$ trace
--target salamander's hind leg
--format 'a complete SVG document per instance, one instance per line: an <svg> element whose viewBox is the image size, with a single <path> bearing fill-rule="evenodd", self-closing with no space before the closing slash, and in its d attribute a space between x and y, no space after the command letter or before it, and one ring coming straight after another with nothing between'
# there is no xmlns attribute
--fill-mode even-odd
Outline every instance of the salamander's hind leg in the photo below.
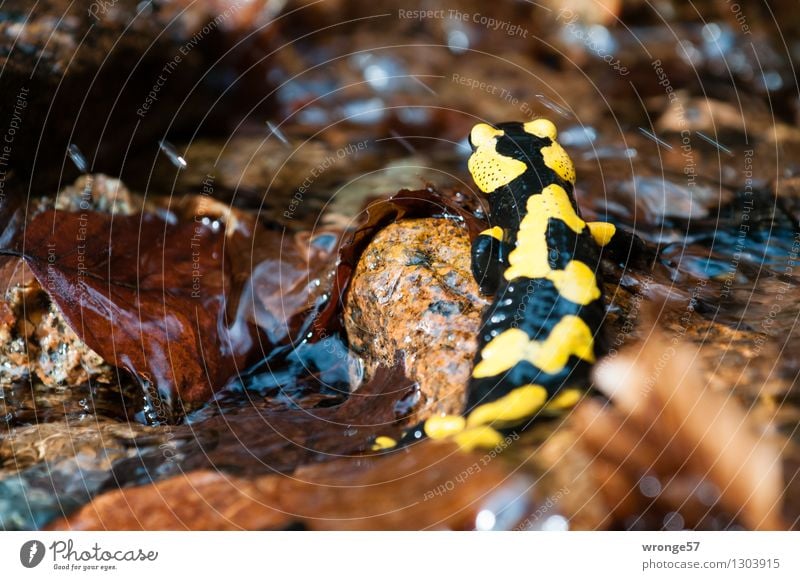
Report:
<svg viewBox="0 0 800 580"><path fill-rule="evenodd" d="M657 259L657 253L648 248L643 240L633 233L618 228L609 222L587 222L591 234L595 241L602 249L604 255L622 266L637 267L645 267Z"/></svg>
<svg viewBox="0 0 800 580"><path fill-rule="evenodd" d="M509 244L505 240L505 232L498 225L480 233L472 243L472 272L475 279L479 283L481 293L490 295L495 294L503 278L503 272L508 266Z"/></svg>

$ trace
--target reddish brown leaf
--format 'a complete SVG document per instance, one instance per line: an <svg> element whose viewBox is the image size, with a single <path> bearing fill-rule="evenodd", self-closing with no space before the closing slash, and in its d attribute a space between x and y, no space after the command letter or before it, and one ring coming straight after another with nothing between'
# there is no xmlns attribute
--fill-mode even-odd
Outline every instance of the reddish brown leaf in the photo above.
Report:
<svg viewBox="0 0 800 580"><path fill-rule="evenodd" d="M145 382L155 386L165 403L172 403L174 393L189 404L207 399L214 387L224 384L245 361L253 345L253 328L226 319L225 312L231 281L230 265L224 258L224 232L193 222L169 223L152 214L113 216L95 213L68 213L48 211L38 215L27 224L20 250L37 279L56 303L67 321L90 347L112 364L127 369Z"/></svg>
<svg viewBox="0 0 800 580"><path fill-rule="evenodd" d="M169 466L174 473L209 468L237 474L288 473L303 465L361 453L369 449L376 435L398 436L401 429L396 404L410 394L413 385L404 376L400 365L391 368L380 367L370 381L351 394L342 404L332 407L268 410L245 406L212 417L197 425L180 425L171 429L170 438L177 458ZM146 480L165 476L163 449L153 447L142 451L138 457L114 465L115 481L120 484L141 481L143 468L157 470L153 475L145 474Z"/></svg>
<svg viewBox="0 0 800 580"><path fill-rule="evenodd" d="M382 456L365 456L303 467L292 476L270 475L253 478L240 478L206 470L183 474L157 484L113 491L99 497L67 519L54 522L49 529L93 530L272 529L298 524L305 528L320 530L370 530L475 529L477 515L482 509L503 508L513 499L506 514L515 514L504 524L511 529L535 511L536 502L544 502L532 480L500 461L487 462L482 454L460 452L451 444L428 441L421 444Z"/></svg>

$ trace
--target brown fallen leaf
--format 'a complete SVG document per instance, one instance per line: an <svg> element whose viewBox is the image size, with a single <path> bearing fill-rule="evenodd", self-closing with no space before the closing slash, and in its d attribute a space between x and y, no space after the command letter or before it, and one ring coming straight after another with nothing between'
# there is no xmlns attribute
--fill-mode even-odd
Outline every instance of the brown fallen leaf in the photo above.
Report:
<svg viewBox="0 0 800 580"><path fill-rule="evenodd" d="M351 393L343 403L332 407L296 408L277 411L265 411L252 406L242 407L203 421L201 429L194 425L178 425L171 430L175 441L182 441L186 444L175 449L180 455L179 468L184 471L207 468L219 469L233 474L288 473L303 465L361 453L370 449L373 439L380 435L399 436L403 414L395 407L413 391L413 384L405 378L402 366L379 368L372 380ZM127 479L126 470L138 471L143 463L138 457L130 463L114 466L120 480ZM156 458L162 461L161 450L156 450Z"/></svg>
<svg viewBox="0 0 800 580"><path fill-rule="evenodd" d="M230 266L224 259L224 233L194 222L172 224L152 214L115 216L93 213L69 213L46 211L36 216L27 224L16 248L68 322L91 348L114 365L126 369L157 390L162 401L170 408L176 403L175 395L188 404L206 400L215 386L224 384L246 360L254 342L253 329L227 320L225 314L231 280Z"/></svg>
<svg viewBox="0 0 800 580"><path fill-rule="evenodd" d="M239 214L212 201L191 199L174 210L130 215L111 215L92 211L80 212L43 211L25 223L18 213L8 217L2 243L3 253L21 256L71 328L86 345L112 365L126 369L139 379L151 401L151 422L172 422L182 414L181 404L190 408L205 401L275 344L285 340L315 314L314 301L328 290L335 257L335 246L312 251L313 241L263 228L247 215ZM329 234L338 242L338 234Z"/></svg>
<svg viewBox="0 0 800 580"><path fill-rule="evenodd" d="M601 405L597 400L587 400L575 410L572 418L581 434L580 444L594 455L594 473L613 514L621 518L647 509L647 504L659 502L689 526L695 526L714 511L721 510L750 529L767 530L786 529L787 525L781 516L783 485L780 452L785 442L774 432L761 430L732 396L706 387L696 354L689 346L669 341L656 330L640 348L622 351L618 357L600 362L595 372L596 385L615 405Z"/></svg>
<svg viewBox="0 0 800 580"><path fill-rule="evenodd" d="M49 529L68 530L184 530L276 529L297 526L314 530L370 530L475 529L477 524L487 525L477 515L484 511L484 521L490 510L500 526L511 528L532 514L538 500L532 478L513 471L499 460L489 462L479 453L463 453L450 444L427 441L412 447L385 455L350 458L301 468L291 476L271 475L247 479L207 470L190 472L153 485L117 490L101 496L68 518L54 522Z"/></svg>

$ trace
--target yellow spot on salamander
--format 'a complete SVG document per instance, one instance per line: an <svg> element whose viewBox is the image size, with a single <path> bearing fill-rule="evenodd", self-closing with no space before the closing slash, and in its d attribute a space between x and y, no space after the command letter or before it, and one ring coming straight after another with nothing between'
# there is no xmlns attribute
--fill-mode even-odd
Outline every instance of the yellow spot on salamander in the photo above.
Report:
<svg viewBox="0 0 800 580"><path fill-rule="evenodd" d="M554 141L550 146L544 147L541 150L545 165L551 169L564 180L570 183L574 184L576 179L576 173L571 159L567 153L560 144Z"/></svg>
<svg viewBox="0 0 800 580"><path fill-rule="evenodd" d="M541 118L525 123L523 126L524 130L528 133L541 138L549 138L554 141L557 139L557 130L555 125L548 119Z"/></svg>
<svg viewBox="0 0 800 580"><path fill-rule="evenodd" d="M520 225L517 237L516 247L509 255L509 266L504 273L506 280L512 280L519 277L544 278L551 270L548 261L548 250L546 236L549 218L559 219L579 235L587 225L578 215L566 191L559 185L553 184L548 186L539 194L530 196L526 204L527 212Z"/></svg>
<svg viewBox="0 0 800 580"><path fill-rule="evenodd" d="M498 431L488 426L480 426L468 429L454 436L455 442L465 451L470 451L477 448L489 449L499 447L503 442L503 437Z"/></svg>
<svg viewBox="0 0 800 580"><path fill-rule="evenodd" d="M562 391L553 398L545 407L545 411L560 411L574 407L579 402L583 395L583 392L578 389L570 388Z"/></svg>
<svg viewBox="0 0 800 580"><path fill-rule="evenodd" d="M455 415L446 415L444 416L437 416L427 419L424 425L424 430L428 437L432 439L442 439L463 431L466 425L466 420L464 417Z"/></svg>
<svg viewBox="0 0 800 580"><path fill-rule="evenodd" d="M376 451L393 448L397 445L397 441L391 437L385 436L378 436L373 443L372 450Z"/></svg>
<svg viewBox="0 0 800 580"><path fill-rule="evenodd" d="M505 279L510 280L521 277L534 278L545 278L552 281L561 295L568 300L584 306L599 298L601 294L593 270L586 265L576 260L569 262L564 270L552 270L549 264L548 257L549 250L546 238L549 218L555 218L560 220L576 233L581 233L586 228L586 223L576 212L566 191L560 185L552 184L544 189L540 194L531 196L527 202L527 212L519 227L516 247L509 255L509 266L504 273Z"/></svg>
<svg viewBox="0 0 800 580"><path fill-rule="evenodd" d="M556 142L557 134L557 130L554 124L550 121L546 119L536 119L523 125L524 130L528 133L541 138L549 138L552 142L551 146L543 147L541 150L545 165L551 169L564 180L570 183L575 183L576 176L574 166L569 156L560 144Z"/></svg>
<svg viewBox="0 0 800 580"><path fill-rule="evenodd" d="M571 260L564 270L553 270L547 274L546 278L552 281L561 296L572 302L582 305L587 305L600 297L601 293L593 270L580 261Z"/></svg>
<svg viewBox="0 0 800 580"><path fill-rule="evenodd" d="M493 377L507 371L520 362L527 361L546 373L553 374L562 370L567 363L571 355L590 363L595 363L595 358L593 350L594 340L590 329L582 319L573 315L565 315L554 327L545 340L532 340L522 329L512 328L504 331L489 342L481 351L481 361L474 367L472 377L477 378Z"/></svg>
<svg viewBox="0 0 800 580"><path fill-rule="evenodd" d="M476 184L484 193L490 193L501 187L510 183L525 172L527 168L526 163L497 153L493 145L482 145L471 155L468 161L468 169Z"/></svg>
<svg viewBox="0 0 800 580"><path fill-rule="evenodd" d="M472 128L469 139L473 147L476 148L486 146L494 149L495 139L504 135L504 130L496 129L485 123L479 123Z"/></svg>
<svg viewBox="0 0 800 580"><path fill-rule="evenodd" d="M504 396L494 401L486 403L475 408L469 415L467 419L467 426L471 427L496 422L501 426L512 425L532 416L544 405L548 395L546 389L539 385L527 384L516 388Z"/></svg>
<svg viewBox="0 0 800 580"><path fill-rule="evenodd" d="M608 244L616 233L616 228L613 224L605 222L589 222L588 225L590 232L597 244L602 247Z"/></svg>
<svg viewBox="0 0 800 580"><path fill-rule="evenodd" d="M478 235L485 236L489 236L498 240L499 241L503 241L504 237L504 232L502 228L498 226L496 226L483 231Z"/></svg>

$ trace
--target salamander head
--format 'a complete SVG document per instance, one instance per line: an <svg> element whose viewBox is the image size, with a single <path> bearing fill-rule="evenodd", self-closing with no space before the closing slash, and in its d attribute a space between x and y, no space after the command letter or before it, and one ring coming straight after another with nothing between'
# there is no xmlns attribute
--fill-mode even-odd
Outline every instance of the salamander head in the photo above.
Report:
<svg viewBox="0 0 800 580"><path fill-rule="evenodd" d="M482 123L475 125L470 134L469 139L473 152L468 163L469 170L477 186L485 193L490 193L509 184L531 168L536 174L547 173L550 168L563 181L574 183L575 173L571 160L561 146L556 142L557 132L555 125L547 119L536 119L526 123L510 122L493 125Z"/></svg>

